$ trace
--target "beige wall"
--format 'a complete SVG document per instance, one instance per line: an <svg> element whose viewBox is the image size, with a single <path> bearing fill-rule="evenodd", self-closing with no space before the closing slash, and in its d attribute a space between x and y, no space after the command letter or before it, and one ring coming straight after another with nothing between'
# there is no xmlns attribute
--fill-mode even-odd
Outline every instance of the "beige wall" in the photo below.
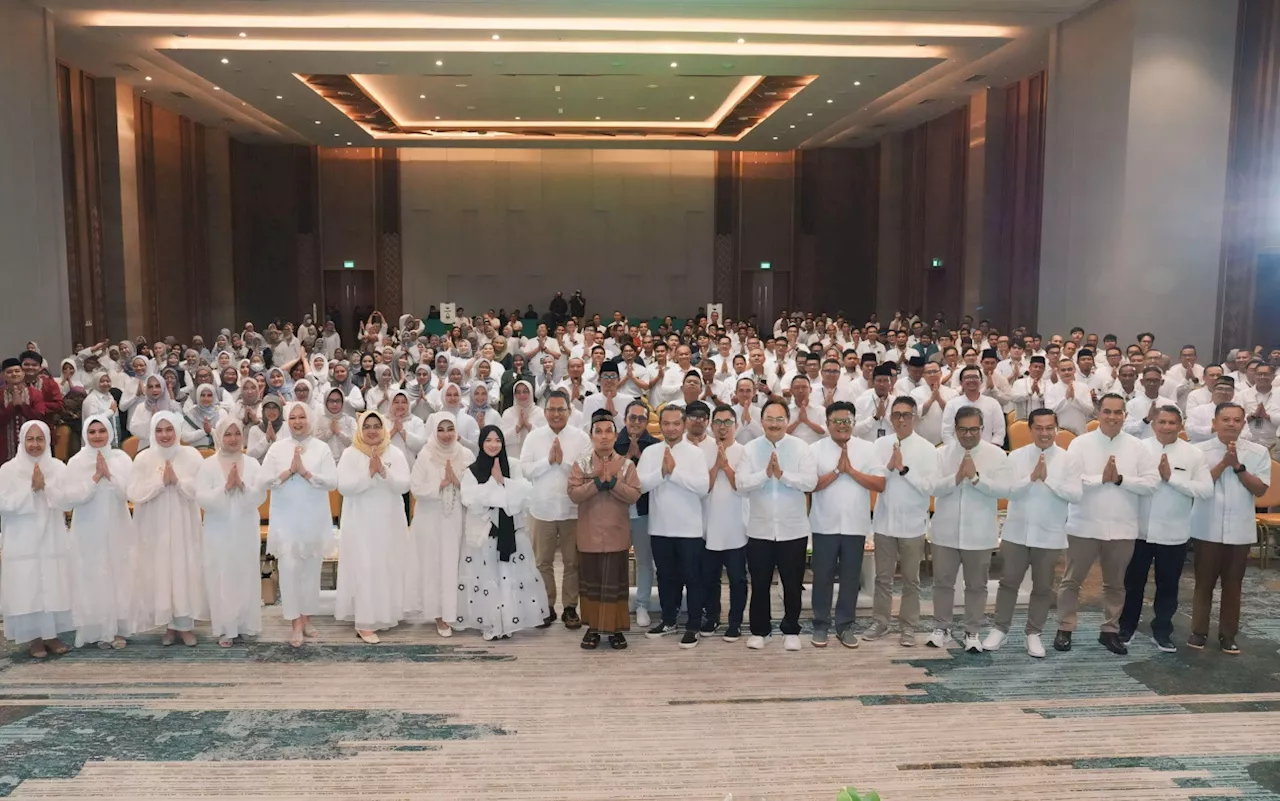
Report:
<svg viewBox="0 0 1280 801"><path fill-rule="evenodd" d="M405 310L424 316L430 304L454 301L470 311L532 303L543 313L555 291L582 290L588 301L588 313L607 315L615 307L632 316L691 313L711 299L713 250L714 152L688 151L418 149L401 149L404 293Z"/></svg>

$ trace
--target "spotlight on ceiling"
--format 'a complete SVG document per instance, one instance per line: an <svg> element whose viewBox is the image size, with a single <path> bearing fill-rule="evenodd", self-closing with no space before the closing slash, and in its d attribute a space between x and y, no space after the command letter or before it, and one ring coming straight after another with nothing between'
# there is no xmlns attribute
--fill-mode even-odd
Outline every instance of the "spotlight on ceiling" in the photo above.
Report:
<svg viewBox="0 0 1280 801"><path fill-rule="evenodd" d="M444 63L443 60L437 60L435 63L436 66L443 66Z"/></svg>
<svg viewBox="0 0 1280 801"><path fill-rule="evenodd" d="M678 67L678 62L671 62L669 67L674 68Z"/></svg>
<svg viewBox="0 0 1280 801"><path fill-rule="evenodd" d="M229 64L229 59L225 57L221 59L221 63L225 65L225 64Z"/></svg>

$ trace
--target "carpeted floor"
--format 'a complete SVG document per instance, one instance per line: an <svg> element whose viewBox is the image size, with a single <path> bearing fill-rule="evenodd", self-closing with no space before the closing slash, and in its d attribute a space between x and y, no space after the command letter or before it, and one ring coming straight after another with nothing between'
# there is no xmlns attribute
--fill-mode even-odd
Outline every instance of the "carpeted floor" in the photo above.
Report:
<svg viewBox="0 0 1280 801"><path fill-rule="evenodd" d="M142 637L122 651L81 650L39 664L20 654L0 662L0 795L37 798L446 799L453 801L500 799L833 799L842 785L878 789L885 800L964 798L1018 801L1280 798L1280 574L1249 569L1241 657L1228 657L1213 649L1161 654L1141 635L1127 658L1112 656L1094 642L1099 613L1083 613L1075 651L1032 661L1022 649L1021 612L1015 618L1015 635L998 654L973 655L879 642L851 650L838 645L787 654L777 637L763 653L713 639L685 652L673 636L654 642L633 631L630 650L585 652L561 625L490 645L471 633L441 640L430 625L402 626L373 647L358 643L349 627L320 618L321 641L294 651L275 607L267 609L267 631L256 642L224 651L208 640L193 648L160 648L157 635ZM1186 617L1178 616L1176 639L1186 640Z"/></svg>

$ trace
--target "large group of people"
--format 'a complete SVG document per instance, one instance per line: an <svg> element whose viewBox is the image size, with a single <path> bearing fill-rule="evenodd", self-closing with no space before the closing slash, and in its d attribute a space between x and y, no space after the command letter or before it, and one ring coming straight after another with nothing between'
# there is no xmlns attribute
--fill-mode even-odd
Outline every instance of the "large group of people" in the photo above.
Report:
<svg viewBox="0 0 1280 801"><path fill-rule="evenodd" d="M6 637L39 658L77 646L124 647L132 634L163 629L162 644L195 645L194 622L206 620L223 648L261 631L260 506L268 504L266 550L278 564L279 600L295 648L316 635L323 561L338 553L335 619L349 622L364 643L410 619L432 622L441 638L469 628L494 641L528 628L584 628L581 647L625 649L632 620L651 640L675 633L684 649L712 636L765 649L777 625L786 651L801 650L801 598L807 568L812 568L812 646L857 645L891 634L894 577L902 576L897 639L913 647L920 627L920 570L927 553L933 564L932 628L926 646L993 652L1005 643L1025 573L1031 572L1025 650L1041 658L1059 558L1065 552L1052 647L1071 650L1081 584L1096 562L1101 566L1104 615L1098 642L1122 655L1136 636L1150 570L1156 571L1151 639L1161 651L1175 651L1172 620L1189 542L1194 544L1194 592L1188 647L1205 648L1215 587L1221 589L1217 644L1235 655L1244 568L1255 535L1254 506L1269 490L1280 403L1271 391L1280 349L1237 348L1220 364L1201 364L1195 347L1182 347L1174 364L1145 332L1131 344L1075 328L1064 337L900 314L886 325L818 314L783 314L771 325L698 314L686 321L587 317L581 294L554 299L547 314L493 311L444 323L403 315L393 327L375 312L346 344L332 322L279 322L214 336L80 345L53 370L34 342L3 364L5 387L0 413L0 605ZM855 614L868 540L874 559L873 623L857 631ZM996 552L1004 564L987 632L988 574ZM336 531L329 499L335 491L343 499ZM771 608L775 576L781 586L781 618ZM954 621L957 586L963 586L963 618Z"/></svg>

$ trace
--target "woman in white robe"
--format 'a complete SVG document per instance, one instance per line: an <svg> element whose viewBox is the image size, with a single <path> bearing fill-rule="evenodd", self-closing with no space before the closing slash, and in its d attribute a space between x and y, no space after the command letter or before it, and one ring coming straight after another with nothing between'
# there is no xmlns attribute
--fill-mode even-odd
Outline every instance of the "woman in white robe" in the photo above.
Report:
<svg viewBox="0 0 1280 801"><path fill-rule="evenodd" d="M532 548L525 529L525 511L532 484L522 476L518 461L509 461L499 426L486 426L479 434L480 448L478 456L462 477L460 494L465 511L463 559L459 567L459 590L457 628L480 629L485 640L505 639L518 630L536 626L547 617L547 594L533 558Z"/></svg>
<svg viewBox="0 0 1280 801"><path fill-rule="evenodd" d="M107 425L110 430L112 443L116 446L124 439L124 433L122 429L118 412L119 406L111 392L112 386L110 376L105 372L96 372L90 379L88 393L82 405L82 418L86 420L93 416L104 415L109 418Z"/></svg>
<svg viewBox="0 0 1280 801"><path fill-rule="evenodd" d="M141 402L133 406L129 418L128 426L130 434L138 439L138 452L150 447L151 422L154 415L160 412L172 412L178 420L176 426L180 432L183 424L180 405L171 398L166 383L161 376L153 373L140 380L144 391Z"/></svg>
<svg viewBox="0 0 1280 801"><path fill-rule="evenodd" d="M261 463L265 458L269 448L282 438L288 439L287 434L280 433L284 425L283 406L278 396L270 395L262 401L260 408L262 419L260 423L249 428L246 453Z"/></svg>
<svg viewBox="0 0 1280 801"><path fill-rule="evenodd" d="M83 447L68 463L59 484L59 493L73 513L70 529L72 573L76 587L73 611L77 648L94 642L101 648L123 648L134 629L131 611L134 565L137 543L136 529L128 507L127 491L134 463L125 452L114 448L114 414L107 413L86 417L83 424Z"/></svg>
<svg viewBox="0 0 1280 801"><path fill-rule="evenodd" d="M186 646L195 646L197 641L193 631L195 619L208 619L208 605L205 586L200 511L195 499L195 479L204 461L197 449L179 443L180 415L162 410L151 416L150 447L137 455L128 485L128 497L133 503L138 545L133 587L132 615L138 620L138 632L165 625L162 645L171 645L178 635Z"/></svg>
<svg viewBox="0 0 1280 801"><path fill-rule="evenodd" d="M390 365L381 363L374 366L374 373L376 380L376 385L369 389L366 395L366 409L378 411L384 415L388 412L392 394L400 387L393 381L392 372Z"/></svg>
<svg viewBox="0 0 1280 801"><path fill-rule="evenodd" d="M427 440L427 431L423 421L411 414L411 403L408 392L403 389L396 389L392 393L388 412L386 416L391 444L402 453L411 471L420 450Z"/></svg>
<svg viewBox="0 0 1280 801"><path fill-rule="evenodd" d="M490 394L487 386L482 383L474 383L469 390L469 404L459 414L458 431L464 445L479 453L479 431L486 426L493 426L501 428L502 417L489 403Z"/></svg>
<svg viewBox="0 0 1280 801"><path fill-rule="evenodd" d="M184 422L181 437L183 443L197 448L215 448L214 432L221 418L228 415L227 410L217 401L217 388L210 384L200 384L195 391L189 408L184 411Z"/></svg>
<svg viewBox="0 0 1280 801"><path fill-rule="evenodd" d="M4 551L0 562L0 611L3 615L5 638L16 643L29 643L28 651L32 657L43 660L49 653L64 654L69 649L59 638L59 634L74 629L70 540L64 517L65 505L57 488L67 466L53 457L49 428L41 421L28 421L20 428L16 455L0 468L0 544Z"/></svg>
<svg viewBox="0 0 1280 801"><path fill-rule="evenodd" d="M402 452L391 446L388 423L378 411L363 412L357 421L357 434L352 446L343 455L338 467L338 486L343 498L339 540L341 548L335 619L354 622L358 638L374 645L380 641L375 631L396 627L404 616L404 568L408 537L408 526L402 497L409 487L409 467Z"/></svg>
<svg viewBox="0 0 1280 801"><path fill-rule="evenodd" d="M308 619L319 611L321 563L334 538L328 491L337 488L337 469L329 446L313 435L314 425L308 406L294 402L285 408L289 436L275 441L263 461L263 470L271 490L267 551L278 559L282 611L284 619L292 622L291 647L301 647L304 637L315 637L316 633Z"/></svg>
<svg viewBox="0 0 1280 801"><path fill-rule="evenodd" d="M427 619L434 618L439 637L452 637L451 624L458 622L458 579L465 513L460 498L461 478L476 457L458 442L455 417L438 411L427 420L427 440L412 470L409 488L417 504L410 531L409 550L406 561L406 611L419 612Z"/></svg>
<svg viewBox="0 0 1280 801"><path fill-rule="evenodd" d="M323 412L317 419L318 423L315 435L329 446L336 463L348 447L352 444L355 430L355 418L346 412L347 404L342 390L337 387L331 387L325 396Z"/></svg>
<svg viewBox="0 0 1280 801"><path fill-rule="evenodd" d="M519 459L525 439L533 429L547 425L543 410L534 403L534 391L531 382L522 379L513 384L513 405L501 413L501 425L510 458Z"/></svg>
<svg viewBox="0 0 1280 801"><path fill-rule="evenodd" d="M293 386L294 400L306 404L312 412L314 417L318 417L322 409L320 400L317 396L311 380L303 378L296 381Z"/></svg>
<svg viewBox="0 0 1280 801"><path fill-rule="evenodd" d="M260 464L243 453L243 424L225 415L213 433L218 452L211 458L205 459L196 476L196 499L204 511L203 548L205 580L208 595L212 635L218 637L218 646L225 648L232 646L234 639L257 635L261 630L260 508L266 497L266 477Z"/></svg>

